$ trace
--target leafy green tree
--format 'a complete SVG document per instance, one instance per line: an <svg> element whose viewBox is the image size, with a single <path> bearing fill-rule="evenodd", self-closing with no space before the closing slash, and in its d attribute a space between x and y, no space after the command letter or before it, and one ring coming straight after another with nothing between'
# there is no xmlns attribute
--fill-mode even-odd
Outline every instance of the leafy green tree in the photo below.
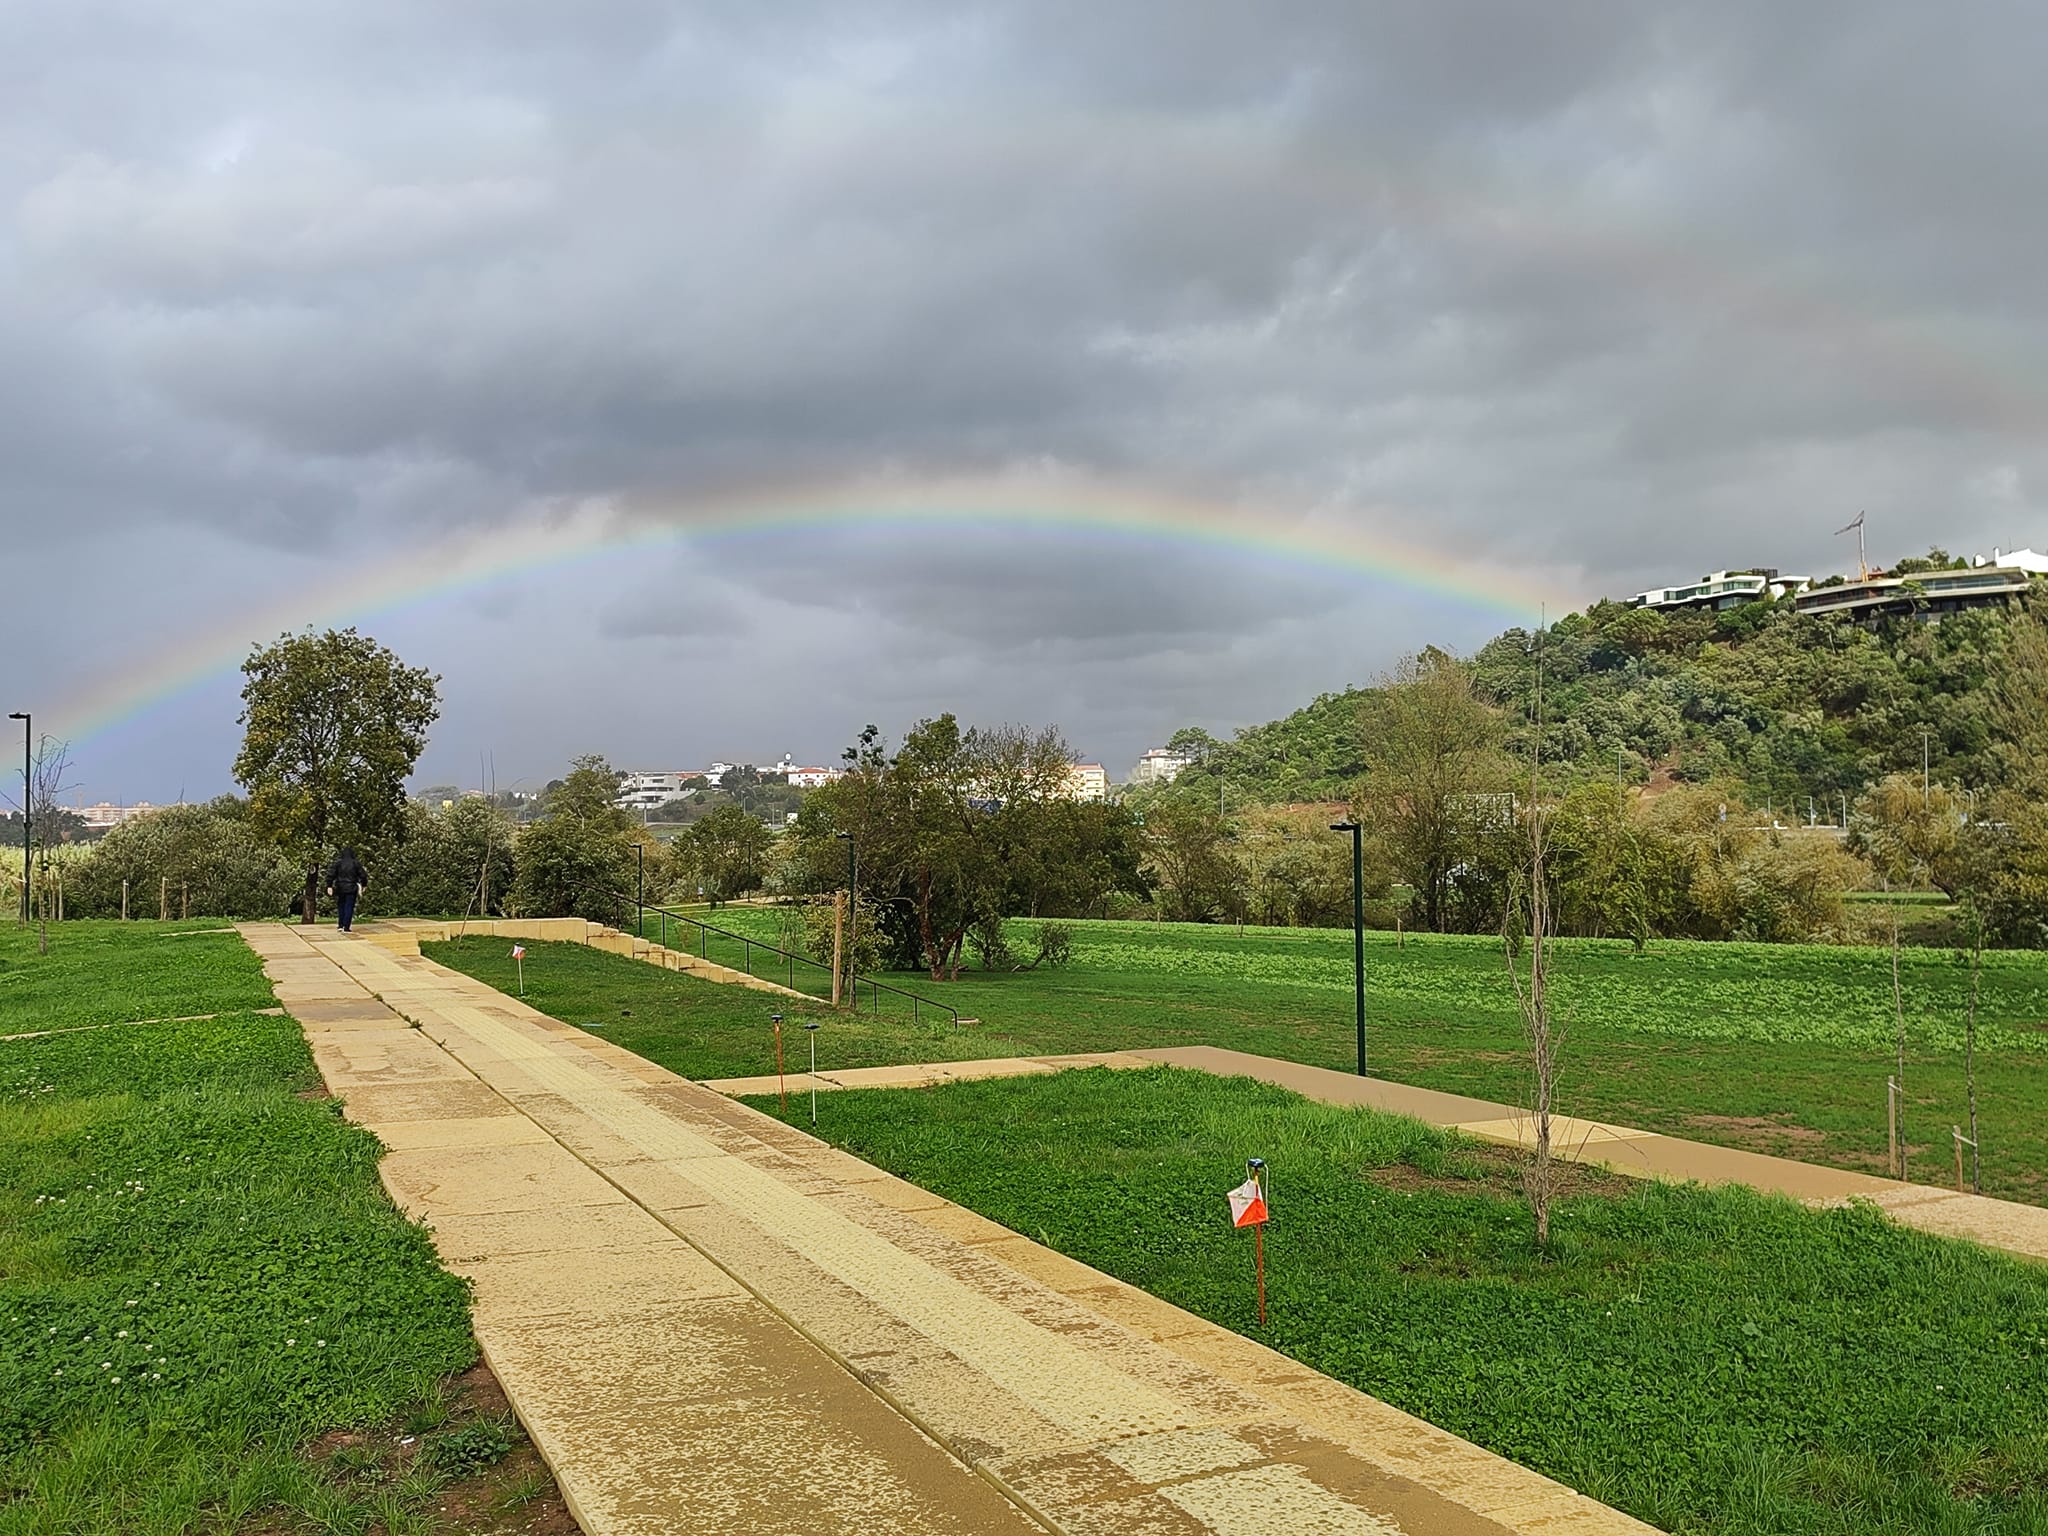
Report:
<svg viewBox="0 0 2048 1536"><path fill-rule="evenodd" d="M726 804L698 820L676 839L675 852L679 865L714 904L758 889L763 884L768 856L775 839L759 820L736 804Z"/></svg>
<svg viewBox="0 0 2048 1536"><path fill-rule="evenodd" d="M362 851L374 882L365 899L376 911L409 915L495 915L503 912L514 886L516 824L507 812L479 796L456 798L446 808L410 801L398 835Z"/></svg>
<svg viewBox="0 0 2048 1536"><path fill-rule="evenodd" d="M1051 907L1086 898L1104 884L1136 879L1134 852L1113 811L1082 813L1067 800L1073 755L1056 728L963 729L952 714L920 722L891 755L871 725L848 751L846 776L808 796L798 814L791 865L794 883L811 892L844 889L846 854L838 833L851 833L859 850L861 893L878 904L894 963L923 967L935 981L957 978L968 933L979 920L1004 916L1023 900Z"/></svg>
<svg viewBox="0 0 2048 1536"><path fill-rule="evenodd" d="M600 755L577 758L568 776L549 785L542 814L522 830L517 845L513 905L524 916L578 916L615 925L625 921L632 908L636 873L634 837L639 828L632 816L614 804L619 776Z"/></svg>
<svg viewBox="0 0 2048 1536"><path fill-rule="evenodd" d="M322 865L338 845L371 843L394 827L404 811L404 784L418 761L439 708L437 675L404 665L395 653L351 629L283 635L271 645L255 648L243 664L243 743L234 765L235 779L249 791L249 824L305 872L301 908L303 922L314 922Z"/></svg>
<svg viewBox="0 0 2048 1536"><path fill-rule="evenodd" d="M1451 914L1454 872L1485 865L1497 832L1513 827L1514 813L1501 802L1513 794L1498 713L1477 694L1471 669L1433 648L1404 662L1364 704L1362 714L1369 770L1362 797L1362 813L1391 856L1399 877L1412 888L1423 925L1441 932Z"/></svg>
<svg viewBox="0 0 2048 1536"><path fill-rule="evenodd" d="M1240 915L1245 907L1244 871L1232 855L1229 830L1213 806L1181 800L1166 800L1156 803L1146 814L1145 835L1149 873L1162 917L1176 921L1208 922Z"/></svg>

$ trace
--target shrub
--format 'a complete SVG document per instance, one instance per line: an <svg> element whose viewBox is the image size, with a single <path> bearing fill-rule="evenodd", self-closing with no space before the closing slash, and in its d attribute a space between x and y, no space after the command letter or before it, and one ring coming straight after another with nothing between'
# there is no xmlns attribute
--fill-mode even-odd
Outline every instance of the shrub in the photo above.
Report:
<svg viewBox="0 0 2048 1536"><path fill-rule="evenodd" d="M156 917L162 882L168 881L172 915L179 915L188 892L192 914L240 918L282 916L293 910L304 878L275 848L260 840L240 814L240 802L224 797L208 804L169 807L125 823L111 831L86 858L67 869L65 895L67 916L120 916L122 881L130 883L130 916Z"/></svg>
<svg viewBox="0 0 2048 1536"><path fill-rule="evenodd" d="M1005 937L1003 919L999 916L984 916L976 921L970 929L968 941L982 969L989 971L1011 968L1015 963L1015 957Z"/></svg>
<svg viewBox="0 0 2048 1536"><path fill-rule="evenodd" d="M1033 968L1041 964L1057 969L1065 966L1072 959L1072 929L1067 923L1055 921L1045 921L1038 925L1036 936L1037 955L1031 964Z"/></svg>

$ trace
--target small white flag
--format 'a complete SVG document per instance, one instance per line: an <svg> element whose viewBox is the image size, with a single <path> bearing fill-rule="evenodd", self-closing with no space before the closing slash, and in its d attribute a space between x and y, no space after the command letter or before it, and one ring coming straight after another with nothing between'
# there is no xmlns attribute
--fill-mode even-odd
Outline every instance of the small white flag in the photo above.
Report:
<svg viewBox="0 0 2048 1536"><path fill-rule="evenodd" d="M526 951L523 946L515 945L511 952L511 958L517 960L522 959Z"/></svg>

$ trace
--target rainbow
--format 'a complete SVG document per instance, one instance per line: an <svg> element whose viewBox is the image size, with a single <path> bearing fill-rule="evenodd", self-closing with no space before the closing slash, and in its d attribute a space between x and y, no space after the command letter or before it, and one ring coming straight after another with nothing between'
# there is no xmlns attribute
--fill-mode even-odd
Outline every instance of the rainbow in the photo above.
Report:
<svg viewBox="0 0 2048 1536"><path fill-rule="evenodd" d="M528 573L569 568L614 556L744 537L798 537L816 530L855 529L910 533L986 528L1067 536L1092 533L1256 555L1316 569L1349 572L1524 622L1577 605L1566 581L1453 558L1380 530L1392 512L1292 515L1081 480L988 478L811 486L712 498L647 498L588 501L542 508L509 527L465 533L321 576L318 590L251 604L130 669L96 680L56 711L55 731L76 743L89 740L188 690L234 671L253 645L298 628L354 623Z"/></svg>

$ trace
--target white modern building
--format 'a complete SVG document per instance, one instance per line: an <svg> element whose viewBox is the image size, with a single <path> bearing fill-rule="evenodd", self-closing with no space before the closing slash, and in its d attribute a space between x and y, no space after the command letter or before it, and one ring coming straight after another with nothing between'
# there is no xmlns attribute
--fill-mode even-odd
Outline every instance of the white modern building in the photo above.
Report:
<svg viewBox="0 0 2048 1536"><path fill-rule="evenodd" d="M120 805L104 802L78 808L76 812L88 828L97 831L109 830L126 822L152 813L159 808L146 800L130 805Z"/></svg>
<svg viewBox="0 0 2048 1536"><path fill-rule="evenodd" d="M1696 608L1722 610L1765 598L1776 598L1806 590L1811 578L1782 576L1774 569L1752 570L1714 572L1691 584L1653 589L1636 594L1628 600L1629 606L1661 610Z"/></svg>
<svg viewBox="0 0 2048 1536"><path fill-rule="evenodd" d="M1160 747L1145 751L1131 770L1128 781L1133 786L1171 783L1192 761L1191 757Z"/></svg>
<svg viewBox="0 0 2048 1536"><path fill-rule="evenodd" d="M1099 802L1107 799L1108 779L1104 766L1099 763L1076 763L1070 768L1065 791L1067 798L1085 802Z"/></svg>
<svg viewBox="0 0 2048 1536"><path fill-rule="evenodd" d="M630 772L622 775L614 804L623 809L638 811L650 810L687 795L683 782L692 775L682 771L660 771L656 772Z"/></svg>

